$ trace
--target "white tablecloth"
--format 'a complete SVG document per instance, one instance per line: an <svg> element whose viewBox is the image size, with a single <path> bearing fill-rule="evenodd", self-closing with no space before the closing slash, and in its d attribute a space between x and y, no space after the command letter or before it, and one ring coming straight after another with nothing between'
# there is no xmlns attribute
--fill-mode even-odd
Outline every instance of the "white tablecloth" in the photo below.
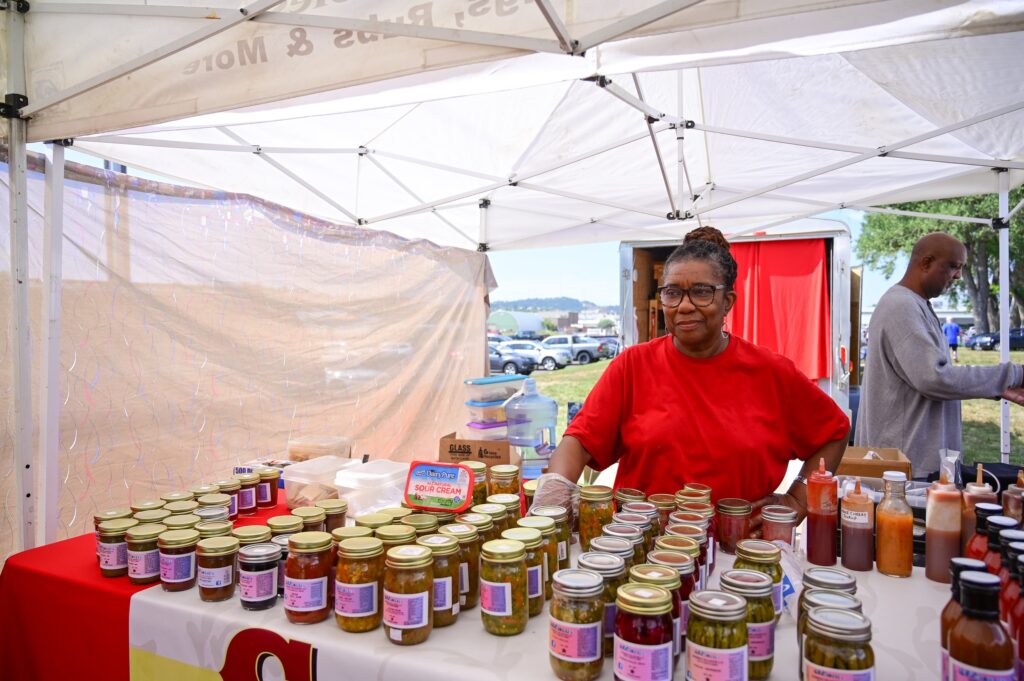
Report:
<svg viewBox="0 0 1024 681"><path fill-rule="evenodd" d="M514 637L494 637L483 631L478 608L462 613L456 625L434 630L425 644L403 647L387 642L382 629L358 635L340 631L333 618L315 625L293 625L286 620L281 604L263 612L243 611L237 597L222 603L202 603L196 590L170 594L157 587L135 594L130 605L130 638L133 679L151 681L181 679L190 671L194 678L220 678L194 669L221 670L231 638L244 629L261 628L288 640L309 643L315 650L316 678L361 681L504 681L554 679L547 660L547 612L531 619L525 633ZM949 598L949 587L926 580L923 569L915 568L911 579L894 579L875 572L856 573L859 597L873 625L873 646L876 658L876 677L879 681L939 678L939 614ZM797 679L797 655L793 616L784 613L777 629L775 662L772 680L789 681ZM266 680L284 678L275 659L265 665ZM718 572L731 566L731 556L721 556ZM607 659L601 680L612 680L611 665ZM685 679L683 659L676 671L676 679Z"/></svg>

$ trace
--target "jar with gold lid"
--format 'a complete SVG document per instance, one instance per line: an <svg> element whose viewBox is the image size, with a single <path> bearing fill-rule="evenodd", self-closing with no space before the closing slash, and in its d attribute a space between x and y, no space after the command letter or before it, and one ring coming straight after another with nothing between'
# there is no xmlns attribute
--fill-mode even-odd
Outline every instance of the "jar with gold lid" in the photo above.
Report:
<svg viewBox="0 0 1024 681"><path fill-rule="evenodd" d="M602 528L612 522L612 517L615 512L615 504L611 487L593 485L582 487L580 491L579 512L579 535L582 552L590 551L590 540L602 534Z"/></svg>
<svg viewBox="0 0 1024 681"><path fill-rule="evenodd" d="M212 521L201 521L192 528L199 532L201 539L223 536L230 536L233 528L232 523L226 520L216 520Z"/></svg>
<svg viewBox="0 0 1024 681"><path fill-rule="evenodd" d="M172 515L163 519L160 523L167 526L169 530L179 530L192 529L200 522L200 518L193 514L184 514L182 515Z"/></svg>
<svg viewBox="0 0 1024 681"><path fill-rule="evenodd" d="M457 539L459 546L459 602L460 610L466 610L476 607L479 600L479 564L481 539L476 527L465 523L452 523L439 528L439 533Z"/></svg>
<svg viewBox="0 0 1024 681"><path fill-rule="evenodd" d="M335 619L340 629L351 633L360 633L373 630L381 625L385 552L383 543L380 539L371 537L350 537L338 542L338 563L335 585Z"/></svg>
<svg viewBox="0 0 1024 681"><path fill-rule="evenodd" d="M501 527L495 525L489 515L477 513L467 513L456 516L455 521L459 523L472 525L476 528L480 536L480 543L500 538Z"/></svg>
<svg viewBox="0 0 1024 681"><path fill-rule="evenodd" d="M678 571L670 567L651 564L634 565L629 571L628 578L630 583L646 584L661 587L670 593L672 606L670 613L672 619L673 665L677 664L682 650L681 646L683 638L681 629L682 615L682 603L680 593L681 581Z"/></svg>
<svg viewBox="0 0 1024 681"><path fill-rule="evenodd" d="M374 536L382 541L385 553L389 549L395 546L414 544L416 541L416 530L412 526L399 524L393 524L377 528L374 532Z"/></svg>
<svg viewBox="0 0 1024 681"><path fill-rule="evenodd" d="M132 518L118 518L104 521L99 524L98 538L100 572L105 577L118 577L127 575L129 566L126 533L132 528L138 525L138 521Z"/></svg>
<svg viewBox="0 0 1024 681"><path fill-rule="evenodd" d="M325 531L330 532L337 528L345 526L348 504L345 499L327 499L316 502L315 506L321 508L325 513L325 522L324 520Z"/></svg>
<svg viewBox="0 0 1024 681"><path fill-rule="evenodd" d="M230 508L231 496L220 491L199 496L195 500L200 507L222 508L227 509L230 515Z"/></svg>
<svg viewBox="0 0 1024 681"><path fill-rule="evenodd" d="M293 534L303 531L303 519L294 515L283 515L267 518L266 525L270 530L272 536L286 535Z"/></svg>
<svg viewBox="0 0 1024 681"><path fill-rule="evenodd" d="M244 516L250 516L255 514L257 509L256 500L256 489L259 483L260 477L258 473L254 472L243 472L241 473L236 473L233 477L239 481L240 485L238 496L238 514Z"/></svg>
<svg viewBox="0 0 1024 681"><path fill-rule="evenodd" d="M242 546L261 543L266 543L270 541L272 535L269 527L257 525L250 525L233 528L231 535L237 539Z"/></svg>
<svg viewBox="0 0 1024 681"><path fill-rule="evenodd" d="M459 544L457 538L441 534L430 534L417 538L416 544L431 549L433 557L433 590L432 595L433 627L442 627L454 624L460 611L460 607L458 595L460 591L460 575Z"/></svg>
<svg viewBox="0 0 1024 681"><path fill-rule="evenodd" d="M528 593L526 567L526 548L520 541L499 539L484 543L481 549L481 578L480 582L481 596L480 602L482 620L486 631L494 635L506 636L519 634L525 630L529 617Z"/></svg>
<svg viewBox="0 0 1024 681"><path fill-rule="evenodd" d="M486 504L498 504L505 507L509 523L514 526L518 519L522 517L521 510L521 497L517 494L495 494L487 496Z"/></svg>
<svg viewBox="0 0 1024 681"><path fill-rule="evenodd" d="M166 527L160 524L140 524L128 529L126 535L129 583L140 585L158 582L160 578L159 551L156 543L159 535L166 531Z"/></svg>
<svg viewBox="0 0 1024 681"><path fill-rule="evenodd" d="M641 490L630 488L621 487L615 490L614 496L615 500L616 512L621 512L622 508L622 504L631 502L646 501L646 494Z"/></svg>
<svg viewBox="0 0 1024 681"><path fill-rule="evenodd" d="M402 507L389 507L378 510L376 513L386 515L392 518L392 523L398 523L403 518L413 513L413 509Z"/></svg>
<svg viewBox="0 0 1024 681"><path fill-rule="evenodd" d="M555 523L556 528L558 559L558 569L568 569L570 565L569 555L570 533L567 510L560 506L551 505L547 506L533 506L530 511L530 516L545 517L551 518Z"/></svg>
<svg viewBox="0 0 1024 681"><path fill-rule="evenodd" d="M236 578L235 566L239 548L238 540L229 536L218 536L199 540L197 547L197 581L201 600L207 602L217 602L230 599L234 595Z"/></svg>
<svg viewBox="0 0 1024 681"><path fill-rule="evenodd" d="M488 471L488 496L496 494L513 494L518 495L520 491L520 470L518 466L507 464L500 464L489 467Z"/></svg>
<svg viewBox="0 0 1024 681"><path fill-rule="evenodd" d="M131 508L120 508L118 509L111 509L96 513L94 516L94 532L96 547L96 554L97 562L100 562L100 544L99 525L107 520L122 519L130 519L134 516Z"/></svg>
<svg viewBox="0 0 1024 681"><path fill-rule="evenodd" d="M219 487L212 483L204 483L190 487L188 491L192 494L194 499L196 500L205 495L217 493L219 492Z"/></svg>
<svg viewBox="0 0 1024 681"><path fill-rule="evenodd" d="M278 504L279 480L281 473L281 469L275 467L267 466L259 468L255 471L259 477L259 481L256 490L256 500L257 508L275 508Z"/></svg>
<svg viewBox="0 0 1024 681"><path fill-rule="evenodd" d="M438 520L436 517L426 513L413 513L401 519L400 524L412 527L418 537L424 536L428 534L432 534L437 532L438 524Z"/></svg>
<svg viewBox="0 0 1024 681"><path fill-rule="evenodd" d="M324 621L330 613L331 605L329 598L330 579L333 575L333 561L331 555L332 539L330 534L323 532L301 532L289 536L289 555L287 560L284 590L284 606L286 617L291 623L308 624Z"/></svg>
<svg viewBox="0 0 1024 681"><path fill-rule="evenodd" d="M773 543L754 539L744 539L737 543L734 569L748 569L761 572L772 578L773 584L772 596L775 612L775 621L778 622L783 609L783 581L784 575L781 565L781 549Z"/></svg>
<svg viewBox="0 0 1024 681"><path fill-rule="evenodd" d="M651 678L673 679L673 650L672 595L666 590L657 586L635 583L626 583L617 590L613 659L613 671L617 678L627 678L630 670L640 668L660 671L660 675Z"/></svg>
<svg viewBox="0 0 1024 681"><path fill-rule="evenodd" d="M472 513L482 513L491 517L493 524L499 529L499 533L511 527L510 518L506 508L503 504L486 503L469 508Z"/></svg>
<svg viewBox="0 0 1024 681"><path fill-rule="evenodd" d="M238 499L241 486L241 482L233 477L215 481L219 489L219 493L228 495L230 497L229 506L229 520L233 521L237 520L239 514L238 509Z"/></svg>
<svg viewBox="0 0 1024 681"><path fill-rule="evenodd" d="M339 543L345 539L351 538L374 537L374 530L367 527L351 526L345 526L347 527L337 528L330 533L335 543Z"/></svg>
<svg viewBox="0 0 1024 681"><path fill-rule="evenodd" d="M161 499L150 499L132 503L130 506L132 513L136 513L161 509L167 502Z"/></svg>
<svg viewBox="0 0 1024 681"><path fill-rule="evenodd" d="M301 507L293 509L292 514L302 520L302 532L324 532L326 515L325 509L315 506L309 507Z"/></svg>
<svg viewBox="0 0 1024 681"><path fill-rule="evenodd" d="M502 532L502 539L522 542L526 550L527 590L529 616L533 617L542 613L545 599L544 591L543 568L544 554L542 548L543 539L539 530L532 528L517 527Z"/></svg>
<svg viewBox="0 0 1024 681"><path fill-rule="evenodd" d="M389 641L398 645L414 645L426 641L433 627L432 593L433 589L433 554L429 548L415 545L395 546L386 552L383 601L383 623L386 636Z"/></svg>
<svg viewBox="0 0 1024 681"><path fill-rule="evenodd" d="M173 491L161 495L160 499L167 503L182 501L190 501L194 499L194 495L190 492L186 491Z"/></svg>
<svg viewBox="0 0 1024 681"><path fill-rule="evenodd" d="M139 511L131 517L136 520L141 524L147 524L162 523L162 521L172 515L170 512L161 508L156 509Z"/></svg>
<svg viewBox="0 0 1024 681"><path fill-rule="evenodd" d="M173 592L188 590L195 586L196 580L196 548L200 538L198 532L192 529L169 530L159 535L157 541L159 552L160 576L162 588L166 591Z"/></svg>
<svg viewBox="0 0 1024 681"><path fill-rule="evenodd" d="M550 600L553 596L553 576L558 569L557 537L555 523L551 518L536 516L528 516L517 521L517 526L531 528L540 531L542 538L542 544L541 549L544 555L543 564L543 573L545 593L545 599Z"/></svg>
<svg viewBox="0 0 1024 681"><path fill-rule="evenodd" d="M366 513L355 517L355 525L361 527L366 527L374 530L377 528L394 523L392 516L384 513Z"/></svg>
<svg viewBox="0 0 1024 681"><path fill-rule="evenodd" d="M716 518L718 547L725 553L735 554L737 542L748 538L752 505L747 500L736 498L725 498L717 501L717 514Z"/></svg>
<svg viewBox="0 0 1024 681"><path fill-rule="evenodd" d="M485 503L488 495L487 474L487 465L480 461L468 461L461 463L471 470L473 477L473 494L472 505Z"/></svg>
<svg viewBox="0 0 1024 681"><path fill-rule="evenodd" d="M533 504L534 499L538 483L538 479L534 479L523 482L523 488L524 504L526 512L528 513Z"/></svg>
<svg viewBox="0 0 1024 681"><path fill-rule="evenodd" d="M186 501L175 501L166 503L162 510L167 511L172 515L181 515L192 514L199 506L198 502L191 500Z"/></svg>
<svg viewBox="0 0 1024 681"><path fill-rule="evenodd" d="M455 514L449 511L428 510L423 512L434 517L437 521L439 527L446 524L454 522Z"/></svg>

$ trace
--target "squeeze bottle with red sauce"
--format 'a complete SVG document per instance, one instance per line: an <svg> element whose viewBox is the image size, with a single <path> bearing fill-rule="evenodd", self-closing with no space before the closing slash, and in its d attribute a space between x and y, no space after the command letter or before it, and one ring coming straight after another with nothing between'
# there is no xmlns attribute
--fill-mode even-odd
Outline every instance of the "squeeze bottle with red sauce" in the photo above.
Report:
<svg viewBox="0 0 1024 681"><path fill-rule="evenodd" d="M847 570L868 571L872 569L874 558L874 504L866 493L862 492L860 478L858 477L853 491L846 493L842 501L841 519L842 533L842 564Z"/></svg>
<svg viewBox="0 0 1024 681"><path fill-rule="evenodd" d="M926 577L931 580L943 583L950 583L950 559L960 554L961 514L962 494L954 485L949 484L944 471L939 482L932 485L928 492L926 511Z"/></svg>
<svg viewBox="0 0 1024 681"><path fill-rule="evenodd" d="M990 485L984 482L982 463L978 463L976 469L976 481L972 483L967 483L964 490L963 495L961 534L961 551L965 552L968 543L974 535L975 529L975 506L981 502L998 504L997 496Z"/></svg>
<svg viewBox="0 0 1024 681"><path fill-rule="evenodd" d="M838 521L837 504L837 481L830 471L826 471L824 459L819 459L819 469L809 476L807 493L808 505L806 547L808 561L814 565L831 566L836 563L836 537Z"/></svg>

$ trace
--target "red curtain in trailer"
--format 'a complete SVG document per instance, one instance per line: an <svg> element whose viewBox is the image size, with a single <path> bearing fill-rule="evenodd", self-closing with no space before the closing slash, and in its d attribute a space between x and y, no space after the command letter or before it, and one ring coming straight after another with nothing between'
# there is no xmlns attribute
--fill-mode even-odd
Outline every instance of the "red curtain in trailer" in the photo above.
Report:
<svg viewBox="0 0 1024 681"><path fill-rule="evenodd" d="M831 332L825 241L821 239L740 243L731 244L731 251L739 266L736 285L737 301L726 321L726 329L749 341L788 357L811 379L830 377L832 369L830 358Z"/></svg>

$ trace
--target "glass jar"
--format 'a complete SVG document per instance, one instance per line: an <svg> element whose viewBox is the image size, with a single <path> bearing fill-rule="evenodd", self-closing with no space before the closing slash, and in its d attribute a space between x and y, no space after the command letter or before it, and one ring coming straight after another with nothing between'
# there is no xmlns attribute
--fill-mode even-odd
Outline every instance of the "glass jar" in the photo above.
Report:
<svg viewBox="0 0 1024 681"><path fill-rule="evenodd" d="M233 476L239 481L240 485L238 496L238 513L242 516L250 516L255 514L257 509L256 500L256 489L259 483L260 478L258 473L252 472L237 473Z"/></svg>
<svg viewBox="0 0 1024 681"><path fill-rule="evenodd" d="M130 509L132 513L137 513L141 512L161 509L165 505L165 501L161 499L151 499L137 502L130 504ZM110 519L115 519L121 517L128 517L130 516L118 515L115 517L106 517L99 520L100 521ZM120 515L124 513L124 509L118 509L112 512ZM100 518L103 514L97 514L94 519ZM103 513L111 513L111 511L107 511Z"/></svg>
<svg viewBox="0 0 1024 681"><path fill-rule="evenodd" d="M156 509L152 510L140 511L131 516L132 519L137 520L140 525L145 524L160 524L165 519L171 515L171 513L162 509Z"/></svg>
<svg viewBox="0 0 1024 681"><path fill-rule="evenodd" d="M874 679L874 655L870 644L871 636L871 624L865 616L855 611L827 608L815 608L808 613L806 638L801 663L804 678L813 681L821 679L852 678ZM835 671L846 670L845 674ZM854 675L850 671L862 673Z"/></svg>
<svg viewBox="0 0 1024 681"><path fill-rule="evenodd" d="M189 488L188 491L192 494L194 499L198 500L202 496L219 492L219 488L216 484L210 483L202 483Z"/></svg>
<svg viewBox="0 0 1024 681"><path fill-rule="evenodd" d="M216 492L197 497L195 500L199 506L205 508L209 507L218 508L222 507L230 511L230 507L231 497L227 493Z"/></svg>
<svg viewBox="0 0 1024 681"><path fill-rule="evenodd" d="M658 512L659 522L659 528L658 533L662 535L669 522L669 515L676 510L675 500L674 495L668 494L652 494L646 500L656 506Z"/></svg>
<svg viewBox="0 0 1024 681"><path fill-rule="evenodd" d="M741 681L747 678L748 668L748 633L746 624L747 606L746 598L722 591L706 590L691 594L686 649L687 673L698 679L713 678L725 681Z"/></svg>
<svg viewBox="0 0 1024 681"><path fill-rule="evenodd" d="M345 499L327 499L316 502L315 506L324 510L326 516L324 523L326 532L331 533L335 529L345 526L348 504Z"/></svg>
<svg viewBox="0 0 1024 681"><path fill-rule="evenodd" d="M269 528L265 526L253 525L237 527L232 529L231 535L240 541L240 545L244 546L252 544L265 543L269 542L272 536Z"/></svg>
<svg viewBox="0 0 1024 681"><path fill-rule="evenodd" d="M636 514L646 517L648 521L645 531L646 543L646 551L653 550L655 541L660 533L660 518L657 507L652 503L644 501L631 502L624 503L622 507L622 513L627 514Z"/></svg>
<svg viewBox="0 0 1024 681"><path fill-rule="evenodd" d="M126 536L127 531L140 523L136 520L131 518L120 518L99 523L98 536L99 563L101 575L110 578L127 575L129 566Z"/></svg>
<svg viewBox="0 0 1024 681"><path fill-rule="evenodd" d="M278 468L266 466L254 471L259 475L259 480L256 491L256 499L257 509L273 508L278 505L279 479L282 471Z"/></svg>
<svg viewBox="0 0 1024 681"><path fill-rule="evenodd" d="M300 532L289 537L289 554L286 564L284 599L285 614L290 622L300 624L310 624L325 620L330 612L329 591L333 562L331 555L332 542L331 535L324 532Z"/></svg>
<svg viewBox="0 0 1024 681"><path fill-rule="evenodd" d="M367 513L355 517L355 525L361 527L366 527L374 530L379 527L385 526L393 523L392 516L382 513Z"/></svg>
<svg viewBox="0 0 1024 681"><path fill-rule="evenodd" d="M374 536L383 542L383 547L385 552L392 547L404 545L415 544L417 536L416 531L412 526L397 524L385 526L378 528L374 531Z"/></svg>
<svg viewBox="0 0 1024 681"><path fill-rule="evenodd" d="M642 551L642 556L637 558L637 562L641 562L645 561L645 557L648 549L653 547L653 543L647 544L652 530L652 524L649 518L645 515L637 513L632 513L622 512L613 514L611 524L620 525L630 525L636 527L641 530L643 534Z"/></svg>
<svg viewBox="0 0 1024 681"><path fill-rule="evenodd" d="M797 523L797 512L789 507L780 505L770 505L761 508L762 526L762 539L771 542L779 541L783 542L791 547L795 547L795 534Z"/></svg>
<svg viewBox="0 0 1024 681"><path fill-rule="evenodd" d="M194 499L194 495L190 492L186 491L173 491L161 495L160 499L166 503L181 501L190 501Z"/></svg>
<svg viewBox="0 0 1024 681"><path fill-rule="evenodd" d="M303 519L294 515L282 515L269 518L266 521L266 526L271 530L271 536L275 536L293 534L303 531Z"/></svg>
<svg viewBox="0 0 1024 681"><path fill-rule="evenodd" d="M757 571L733 569L722 573L720 583L723 591L745 598L747 602L748 668L748 676L751 681L761 681L768 678L772 670L774 658L775 623L774 606L772 600L772 581L768 575Z"/></svg>
<svg viewBox="0 0 1024 681"><path fill-rule="evenodd" d="M324 509L317 506L294 508L291 514L301 519L303 532L324 532L326 517Z"/></svg>
<svg viewBox="0 0 1024 681"><path fill-rule="evenodd" d="M591 539L602 535L602 528L612 522L612 517L615 512L615 505L611 488L604 486L585 486L580 489L579 514L579 533L581 550L585 552L589 550Z"/></svg>
<svg viewBox="0 0 1024 681"><path fill-rule="evenodd" d="M652 565L658 565L673 568L679 574L680 586L678 591L680 604L679 635L679 648L681 654L685 653L686 641L686 628L688 624L689 608L689 599L692 593L696 591L696 559L682 552L657 549L648 555L648 559Z"/></svg>
<svg viewBox="0 0 1024 681"><path fill-rule="evenodd" d="M196 517L200 518L200 523L210 521L226 521L230 524L228 511L228 507L198 507L193 513Z"/></svg>
<svg viewBox="0 0 1024 681"><path fill-rule="evenodd" d="M471 512L476 513L482 513L491 517L492 521L497 528L499 533L511 527L508 514L506 508L500 504L487 503L471 507Z"/></svg>
<svg viewBox="0 0 1024 681"><path fill-rule="evenodd" d="M498 539L484 543L481 549L480 605L484 629L490 634L504 636L521 634L525 629L529 618L525 546L519 541Z"/></svg>
<svg viewBox="0 0 1024 681"><path fill-rule="evenodd" d="M250 544L239 548L237 561L238 571L238 588L242 609L250 611L261 611L275 606L280 591L279 586L285 567L282 563L282 546L275 541L283 537L275 537L271 543Z"/></svg>
<svg viewBox="0 0 1024 681"><path fill-rule="evenodd" d="M176 501L166 503L162 510L169 512L172 515L185 515L190 514L199 507L199 503L193 500L187 501Z"/></svg>
<svg viewBox="0 0 1024 681"><path fill-rule="evenodd" d="M475 505L485 503L488 495L487 474L487 465L480 461L467 461L462 464L470 469L473 475L473 495L472 504Z"/></svg>
<svg viewBox="0 0 1024 681"><path fill-rule="evenodd" d="M175 592L187 590L193 587L196 582L196 548L200 539L197 531L190 529L183 530L169 530L159 535L157 542L159 553L161 587L166 591Z"/></svg>
<svg viewBox="0 0 1024 681"><path fill-rule="evenodd" d="M345 539L351 538L374 537L374 531L367 527L349 526L341 528L337 528L330 533L335 543L339 543Z"/></svg>
<svg viewBox="0 0 1024 681"><path fill-rule="evenodd" d="M439 528L439 534L454 537L459 543L459 602L460 610L475 608L479 600L479 580L480 538L477 529L472 525L461 523L452 523Z"/></svg>
<svg viewBox="0 0 1024 681"><path fill-rule="evenodd" d="M953 625L962 614L960 587L960 575L966 571L974 571L987 572L986 566L983 561L960 557L955 557L950 560L949 568L951 579L951 597L943 609L940 616L940 623L941 669L943 673L943 681L948 681L948 669L949 665L948 652L948 634ZM1013 625L1014 619L1011 615L1011 634L1015 626L1020 633L1022 623L1018 618L1017 625Z"/></svg>
<svg viewBox="0 0 1024 681"><path fill-rule="evenodd" d="M429 510L423 512L434 517L437 521L439 527L446 524L454 522L455 514L448 511L441 511Z"/></svg>
<svg viewBox="0 0 1024 681"><path fill-rule="evenodd" d="M522 517L521 512L521 497L517 494L494 494L487 497L486 504L498 504L505 507L509 524L514 527L517 521Z"/></svg>
<svg viewBox="0 0 1024 681"><path fill-rule="evenodd" d="M632 545L634 553L632 564L643 564L646 560L646 549L645 544L646 538L642 527L618 523L603 525L602 532L602 536L613 537L624 539Z"/></svg>
<svg viewBox="0 0 1024 681"><path fill-rule="evenodd" d="M627 570L631 568L635 564L634 559L635 554L633 545L629 541L616 537L611 537L603 536L591 540L591 552L606 553L617 556L623 560Z"/></svg>
<svg viewBox="0 0 1024 681"><path fill-rule="evenodd" d="M431 598L433 587L433 557L430 549L416 545L392 547L386 553L386 567L384 576L383 617L384 630L388 640L398 645L414 645L426 641L433 627L433 612Z"/></svg>
<svg viewBox="0 0 1024 681"><path fill-rule="evenodd" d="M555 522L557 541L558 559L558 569L567 569L569 565L569 555L570 533L567 510L560 506L551 506L532 507L529 515L550 518Z"/></svg>
<svg viewBox="0 0 1024 681"><path fill-rule="evenodd" d="M621 512L623 503L643 501L647 500L644 492L640 490L631 488L617 488L614 495L615 501L616 512Z"/></svg>
<svg viewBox="0 0 1024 681"><path fill-rule="evenodd" d="M613 660L613 671L616 679L632 681L650 680L669 681L673 678L673 649L672 596L668 591L656 586L632 583L621 586L617 592ZM636 669L640 674L629 673Z"/></svg>
<svg viewBox="0 0 1024 681"><path fill-rule="evenodd" d="M219 536L199 540L197 547L197 577L200 599L205 602L217 602L230 599L235 593L235 565L239 547L239 541L233 537Z"/></svg>
<svg viewBox="0 0 1024 681"><path fill-rule="evenodd" d="M500 538L501 529L493 524L490 516L485 514L471 513L456 516L456 522L459 523L472 525L476 528L479 534L481 544L495 539Z"/></svg>
<svg viewBox="0 0 1024 681"><path fill-rule="evenodd" d="M718 500L716 518L718 547L727 554L734 554L737 542L748 538L751 512L751 504L744 499L732 498Z"/></svg>
<svg viewBox="0 0 1024 681"><path fill-rule="evenodd" d="M413 513L412 509L404 507L389 507L378 510L376 513L386 515L392 518L392 524L399 523L401 519Z"/></svg>
<svg viewBox="0 0 1024 681"><path fill-rule="evenodd" d="M806 622L808 612L815 608L823 607L850 610L857 612L862 612L862 603L856 596L843 592L826 589L805 589L798 604L797 623L796 628L798 659L802 659L803 646L806 633ZM803 670L801 666L800 673L802 678Z"/></svg>
<svg viewBox="0 0 1024 681"><path fill-rule="evenodd" d="M431 549L433 557L433 589L432 593L433 627L444 627L455 623L460 610L458 595L460 591L460 575L459 544L456 538L440 534L432 534L417 538L416 544Z"/></svg>
<svg viewBox="0 0 1024 681"><path fill-rule="evenodd" d="M810 566L804 570L803 579L803 584L796 611L799 615L803 607L804 594L813 589L825 589L844 592L854 596L857 591L857 583L853 576L841 569L837 568L817 566Z"/></svg>
<svg viewBox="0 0 1024 681"><path fill-rule="evenodd" d="M695 513L701 515L705 520L705 524L699 524L706 532L708 541L707 552L707 575L712 574L717 564L717 551L716 547L717 527L715 508L707 501L702 502L688 501L679 505L678 510L682 512Z"/></svg>
<svg viewBox="0 0 1024 681"><path fill-rule="evenodd" d="M1001 681L1015 678L1014 671L1016 657L1012 641L1005 627L999 621L999 577L993 574L978 572L963 572L960 579L962 615L951 627L948 638L950 678L959 681L963 679L977 679L987 681ZM813 610L809 618L808 630L810 633L814 615ZM810 647L810 635L806 644Z"/></svg>
<svg viewBox="0 0 1024 681"><path fill-rule="evenodd" d="M199 517L192 514L186 514L184 515L171 515L164 519L161 523L168 527L169 530L176 530L193 529L200 521Z"/></svg>
<svg viewBox="0 0 1024 681"><path fill-rule="evenodd" d="M698 544L699 550L697 562L697 570L698 590L702 590L707 585L709 572L708 557L709 544L706 532L695 525L688 525L678 524L669 526L666 530L666 537L676 537L687 538Z"/></svg>
<svg viewBox="0 0 1024 681"><path fill-rule="evenodd" d="M781 566L781 549L777 546L764 540L746 539L738 543L736 549L736 559L734 563L734 569L747 569L761 572L772 578L773 584L772 598L775 610L775 619L777 623L783 609L783 583L784 573Z"/></svg>
<svg viewBox="0 0 1024 681"><path fill-rule="evenodd" d="M384 546L380 539L363 537L345 539L338 543L338 563L335 585L335 619L340 629L351 633L360 633L375 630L382 622L382 609L384 570Z"/></svg>
<svg viewBox="0 0 1024 681"><path fill-rule="evenodd" d="M270 543L280 549L280 554L277 566L277 595L283 599L284 594L284 582L286 571L286 564L289 553L288 548L288 544L291 534L284 534L272 537Z"/></svg>
<svg viewBox="0 0 1024 681"><path fill-rule="evenodd" d="M601 599L603 608L602 649L604 657L612 657L614 650L615 621L617 612L616 599L619 587L627 583L626 568L625 561L619 556L613 554L596 552L588 552L578 555L578 567L601 575L603 584Z"/></svg>
<svg viewBox="0 0 1024 681"><path fill-rule="evenodd" d="M563 681L592 681L600 676L603 664L603 658L601 641L603 614L604 609L602 599L604 584L601 576L585 569L559 570L554 577L554 596L550 608L549 631L549 661L555 676Z"/></svg>
<svg viewBox="0 0 1024 681"><path fill-rule="evenodd" d="M517 527L502 532L502 538L521 542L526 550L527 587L529 617L533 617L542 613L545 598L544 591L544 580L543 576L544 554L542 547L543 540L540 531L532 528Z"/></svg>
<svg viewBox="0 0 1024 681"><path fill-rule="evenodd" d="M506 464L492 465L488 470L488 496L496 494L514 494L518 495L520 491L520 470L518 466Z"/></svg>
<svg viewBox="0 0 1024 681"><path fill-rule="evenodd" d="M913 511L905 499L906 474L898 471L885 471L883 475L885 490L883 499L875 511L875 526L876 540L875 563L879 572L888 576L907 578L912 574L913 562Z"/></svg>
<svg viewBox="0 0 1024 681"><path fill-rule="evenodd" d="M672 621L673 665L677 664L681 649L682 636L680 626L682 615L680 591L681 582L679 574L674 568L650 564L633 566L629 572L629 582L661 587L670 593L672 607L670 613Z"/></svg>
<svg viewBox="0 0 1024 681"><path fill-rule="evenodd" d="M683 493L698 494L703 496L705 501L709 502L713 491L711 486L704 484L695 482L685 483Z"/></svg>
<svg viewBox="0 0 1024 681"><path fill-rule="evenodd" d="M237 479L231 478L220 480L214 482L219 487L219 493L228 495L230 497L229 506L229 520L234 521L238 519L238 500L241 483Z"/></svg>
<svg viewBox="0 0 1024 681"><path fill-rule="evenodd" d="M518 521L516 526L536 529L542 533L542 550L544 555L543 566L543 573L545 589L545 599L550 600L553 596L553 575L558 569L557 537L554 521L547 517L529 516Z"/></svg>
<svg viewBox="0 0 1024 681"><path fill-rule="evenodd" d="M523 482L523 488L524 504L526 512L528 513L533 504L533 502L536 492L538 482L537 478Z"/></svg>
<svg viewBox="0 0 1024 681"><path fill-rule="evenodd" d="M200 539L222 536L230 536L233 528L232 523L226 520L212 520L208 521L202 521L194 525L192 529L195 529L200 535Z"/></svg>
<svg viewBox="0 0 1024 681"><path fill-rule="evenodd" d="M698 503L710 503L710 496L703 493L683 490L684 491L678 491L674 496L677 509L679 509L683 504L695 502Z"/></svg>
<svg viewBox="0 0 1024 681"><path fill-rule="evenodd" d="M160 524L140 524L128 529L126 533L128 570L129 583L139 585L154 583L160 581L160 572L159 551L157 547L157 540L159 535L166 531L166 527Z"/></svg>
<svg viewBox="0 0 1024 681"><path fill-rule="evenodd" d="M438 524L437 518L431 515L424 513L413 513L401 519L400 524L408 526L414 529L417 537L433 534L437 532Z"/></svg>

